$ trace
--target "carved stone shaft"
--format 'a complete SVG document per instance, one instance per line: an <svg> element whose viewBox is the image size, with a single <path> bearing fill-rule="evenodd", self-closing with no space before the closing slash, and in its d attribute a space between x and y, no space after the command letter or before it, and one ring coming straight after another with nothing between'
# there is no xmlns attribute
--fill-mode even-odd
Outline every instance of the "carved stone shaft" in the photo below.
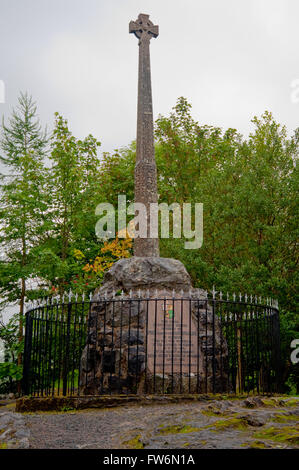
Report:
<svg viewBox="0 0 299 470"><path fill-rule="evenodd" d="M159 242L158 238L150 238L150 203L157 203L158 198L157 193L157 174L154 150L153 117L151 82L150 59L149 45L151 37L157 37L158 33L158 26L155 26L149 19L149 15L140 14L136 22L130 22L129 29L130 33L134 33L139 40L139 59L138 92L137 125L137 143L135 173L135 203L143 203L146 209L147 217L147 238L134 238L134 256L143 257L159 257Z"/></svg>

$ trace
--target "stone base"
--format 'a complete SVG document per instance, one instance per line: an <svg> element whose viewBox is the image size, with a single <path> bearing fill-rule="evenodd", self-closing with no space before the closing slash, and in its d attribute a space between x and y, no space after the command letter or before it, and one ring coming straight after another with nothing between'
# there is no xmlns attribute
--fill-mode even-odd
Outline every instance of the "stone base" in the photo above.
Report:
<svg viewBox="0 0 299 470"><path fill-rule="evenodd" d="M182 263L177 260L164 258L133 258L119 260L106 274L103 284L95 295L88 322L87 342L81 358L80 389L82 394L95 395L110 393L162 393L219 393L228 391L227 376L227 346L221 332L219 321L205 300L205 292L199 289L193 290L190 277ZM122 292L122 297L112 295Z"/></svg>

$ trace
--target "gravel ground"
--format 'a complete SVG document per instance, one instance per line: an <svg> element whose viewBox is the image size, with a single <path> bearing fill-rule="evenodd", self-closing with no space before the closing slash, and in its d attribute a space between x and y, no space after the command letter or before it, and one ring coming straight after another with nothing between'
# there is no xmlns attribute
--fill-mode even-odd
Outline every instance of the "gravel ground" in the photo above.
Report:
<svg viewBox="0 0 299 470"><path fill-rule="evenodd" d="M256 398L245 400L224 400L218 401L161 405L157 404L144 406L133 405L101 410L93 410L23 414L29 433L30 448L57 449L69 448L90 449L140 448L155 449L194 448L256 448L299 448L299 398L295 399L263 399Z"/></svg>
<svg viewBox="0 0 299 470"><path fill-rule="evenodd" d="M29 437L30 433L23 415L16 413L9 407L0 408L0 449L20 449L29 448Z"/></svg>

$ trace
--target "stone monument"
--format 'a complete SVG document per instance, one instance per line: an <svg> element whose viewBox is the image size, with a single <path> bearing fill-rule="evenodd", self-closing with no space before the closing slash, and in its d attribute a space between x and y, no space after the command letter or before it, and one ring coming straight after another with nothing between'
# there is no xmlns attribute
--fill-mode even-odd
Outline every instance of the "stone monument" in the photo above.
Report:
<svg viewBox="0 0 299 470"><path fill-rule="evenodd" d="M158 36L158 26L153 24L149 19L149 15L143 14L139 14L137 21L131 21L129 25L129 32L134 34L139 40L138 100L137 113L137 128L136 151L135 178L135 203L143 203L147 211L147 232L149 235L149 216L151 203L157 203L157 174L154 150L153 119L153 113L151 83L150 54L149 48L151 39ZM144 256L151 257L159 257L159 242L158 238L151 238L136 238L134 241L134 255L140 257Z"/></svg>
<svg viewBox="0 0 299 470"><path fill-rule="evenodd" d="M87 342L81 358L80 383L82 393L96 395L109 392L122 393L142 393L195 392L212 391L212 379L214 391L224 391L227 378L223 366L227 356L227 349L224 343L219 323L208 303L204 301L206 294L202 289L193 289L190 277L182 263L178 260L159 257L159 239L148 237L134 239L134 254L133 258L118 260L105 275L102 286L96 291L89 316ZM149 21L149 15L140 14L137 20L129 23L129 31L138 38L139 58L137 124L137 144L135 174L135 203L143 203L148 210L149 204L157 202L157 174L154 150L153 119L149 47L151 39L158 36L158 26ZM147 226L149 234L149 219L146 220ZM211 363L212 348L214 357Z"/></svg>

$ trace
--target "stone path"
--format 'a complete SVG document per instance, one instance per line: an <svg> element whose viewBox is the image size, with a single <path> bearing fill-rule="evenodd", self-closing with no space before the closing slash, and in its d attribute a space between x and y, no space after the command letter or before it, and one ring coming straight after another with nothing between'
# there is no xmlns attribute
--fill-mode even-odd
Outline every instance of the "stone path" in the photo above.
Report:
<svg viewBox="0 0 299 470"><path fill-rule="evenodd" d="M2 437L9 435L8 447L26 447L29 441L30 448L80 448L84 449L99 448L107 449L120 448L136 448L155 449L206 448L210 449L219 448L299 448L299 398L287 398L250 398L246 400L215 400L207 402L184 403L161 405L157 404L144 406L136 405L125 406L111 409L57 412L46 412L20 414L0 409L0 430L5 422L6 429L0 436L0 443L7 440ZM7 428L12 429L5 436ZM16 433L12 432L15 427Z"/></svg>
<svg viewBox="0 0 299 470"><path fill-rule="evenodd" d="M3 408L0 408L0 449L22 449L29 448L29 437L30 433L25 420L24 416L19 413L15 413L13 410L14 407L8 406L9 407L4 406Z"/></svg>

